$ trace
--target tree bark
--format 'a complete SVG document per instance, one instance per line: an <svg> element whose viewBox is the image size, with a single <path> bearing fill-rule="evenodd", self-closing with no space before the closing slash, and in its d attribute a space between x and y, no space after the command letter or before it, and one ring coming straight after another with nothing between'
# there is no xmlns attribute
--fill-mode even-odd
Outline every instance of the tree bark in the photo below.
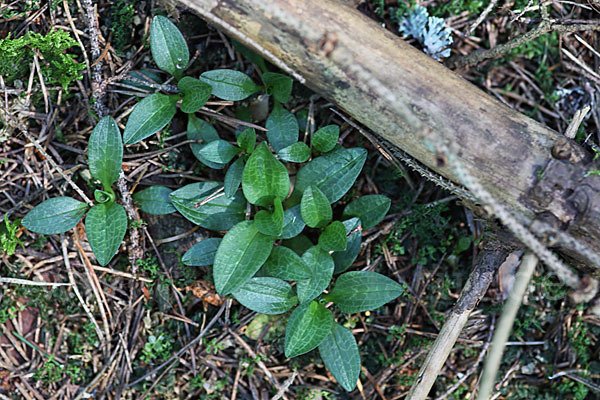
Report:
<svg viewBox="0 0 600 400"><path fill-rule="evenodd" d="M250 47L312 89L330 100L376 133L441 175L459 184L458 168L476 179L502 203L506 205L523 220L530 221L542 215L557 227L566 230L593 250L599 253L600 215L600 176L586 176L591 158L582 147L530 118L506 106L347 5L335 0L177 0L237 40ZM589 257L567 250L568 255L590 265Z"/></svg>

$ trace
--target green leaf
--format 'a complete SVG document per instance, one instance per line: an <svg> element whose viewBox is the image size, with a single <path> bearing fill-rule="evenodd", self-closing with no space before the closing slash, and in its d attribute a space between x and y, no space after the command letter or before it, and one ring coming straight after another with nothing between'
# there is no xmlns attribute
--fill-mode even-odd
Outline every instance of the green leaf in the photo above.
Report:
<svg viewBox="0 0 600 400"><path fill-rule="evenodd" d="M241 131L237 137L237 142L239 147L248 154L252 153L255 147L256 143L256 133L254 128L248 128Z"/></svg>
<svg viewBox="0 0 600 400"><path fill-rule="evenodd" d="M346 217L358 217L361 221L363 230L369 229L377 225L385 216L390 208L391 200L387 197L383 195L365 195L349 203L345 208L343 214Z"/></svg>
<svg viewBox="0 0 600 400"><path fill-rule="evenodd" d="M189 61L189 51L187 45L183 36L176 26L164 16L155 16L153 19L150 32L150 43L152 55L155 62L160 69L172 75L178 80L181 76L182 72L186 68Z"/></svg>
<svg viewBox="0 0 600 400"><path fill-rule="evenodd" d="M191 143L190 146L192 152L197 159L205 165L214 169L223 169L226 164L216 163L207 160L200 152L207 143L220 139L218 134L212 125L205 121L196 117L194 114L188 114L187 136L188 140L203 140L205 143Z"/></svg>
<svg viewBox="0 0 600 400"><path fill-rule="evenodd" d="M185 76L178 81L178 88L184 95L180 108L184 113L194 113L203 107L210 97L212 91L212 87L206 83L197 79Z"/></svg>
<svg viewBox="0 0 600 400"><path fill-rule="evenodd" d="M224 179L224 183L225 195L229 198L233 198L239 187L242 180L242 176L245 165L243 160L244 159L240 158L233 162L227 171Z"/></svg>
<svg viewBox="0 0 600 400"><path fill-rule="evenodd" d="M286 327L285 346L285 357L290 358L307 353L317 347L330 333L333 322L333 316L329 310L317 302L313 302L298 306L292 313Z"/></svg>
<svg viewBox="0 0 600 400"><path fill-rule="evenodd" d="M300 194L306 190L309 186L314 185L318 187L325 195L328 199L330 203L337 201L352 187L364 164L367 156L367 151L362 148L355 148L347 149L341 147L320 157L314 159L302 167L297 174L295 184L295 190Z"/></svg>
<svg viewBox="0 0 600 400"><path fill-rule="evenodd" d="M102 266L106 266L117 252L127 230L127 216L124 208L120 205L116 203L97 204L89 210L85 220L85 229L89 244L98 262Z"/></svg>
<svg viewBox="0 0 600 400"><path fill-rule="evenodd" d="M267 89L267 93L272 94L275 100L281 103L285 103L289 100L292 90L293 82L292 78L282 74L270 72L265 72L262 76L262 80L265 84Z"/></svg>
<svg viewBox="0 0 600 400"><path fill-rule="evenodd" d="M190 248L182 257L182 264L189 266L204 266L213 265L216 252L222 240L221 238L209 238L200 241Z"/></svg>
<svg viewBox="0 0 600 400"><path fill-rule="evenodd" d="M266 63L262 56L246 47L235 40L232 40L233 47L243 56L247 59L252 63L259 67L259 68L263 73L267 71Z"/></svg>
<svg viewBox="0 0 600 400"><path fill-rule="evenodd" d="M94 196L95 200L99 203L105 203L116 200L115 199L114 191L113 193L111 193L107 191L99 190L95 190L94 192Z"/></svg>
<svg viewBox="0 0 600 400"><path fill-rule="evenodd" d="M260 268L269 256L273 245L273 238L263 234L257 230L253 221L242 221L233 227L224 237L217 251L213 267L213 275L216 291L222 295L226 295L236 290L249 280Z"/></svg>
<svg viewBox="0 0 600 400"><path fill-rule="evenodd" d="M294 251L284 246L275 246L271 252L263 267L264 270L268 275L285 280L294 281L308 279L310 279L312 275L312 270L304 262L301 257L297 255Z"/></svg>
<svg viewBox="0 0 600 400"><path fill-rule="evenodd" d="M166 126L176 113L176 107L173 97L159 93L155 93L141 100L134 108L128 119L123 135L123 140L126 145L130 145L138 142L148 137L157 132Z"/></svg>
<svg viewBox="0 0 600 400"><path fill-rule="evenodd" d="M393 280L383 275L369 271L351 271L343 274L337 279L334 289L327 296L327 300L335 303L343 313L358 313L377 308L393 300L402 294L404 290L402 286Z"/></svg>
<svg viewBox="0 0 600 400"><path fill-rule="evenodd" d="M277 152L297 142L299 137L299 130L297 121L293 114L286 110L278 103L276 103L271 113L267 119L265 127L268 129L267 136L269 143L276 152Z"/></svg>
<svg viewBox="0 0 600 400"><path fill-rule="evenodd" d="M211 162L219 164L226 164L241 151L237 146L232 145L228 142L224 140L219 139L210 142L204 146L200 149L199 154L205 159Z"/></svg>
<svg viewBox="0 0 600 400"><path fill-rule="evenodd" d="M360 225L360 220L357 218L353 218L343 222L346 230L347 244L345 251L334 252L332 256L334 260L335 267L334 274L338 274L348 269L353 264L361 250L362 231L357 229Z"/></svg>
<svg viewBox="0 0 600 400"><path fill-rule="evenodd" d="M121 169L123 154L123 146L120 131L114 119L110 116L106 116L99 121L90 135L88 147L88 162L91 175L99 180L105 189L108 189L112 184L118 180Z"/></svg>
<svg viewBox="0 0 600 400"><path fill-rule="evenodd" d="M333 276L334 264L332 257L326 252L322 250L317 246L313 246L306 251L302 256L303 262L308 266L311 271L311 279L297 281L297 286L298 296L301 303L305 303L319 296L329 285Z"/></svg>
<svg viewBox="0 0 600 400"><path fill-rule="evenodd" d="M176 211L169 198L169 196L173 191L167 187L161 186L150 186L148 188L136 193L131 197L138 203L141 210L149 214L160 215L168 214Z"/></svg>
<svg viewBox="0 0 600 400"><path fill-rule="evenodd" d="M314 134L311 141L313 148L314 149L323 153L331 151L335 146L339 138L339 126L335 125L328 125L317 130Z"/></svg>
<svg viewBox="0 0 600 400"><path fill-rule="evenodd" d="M280 150L277 154L279 158L285 161L291 162L300 163L307 161L310 156L310 149L305 143L301 142L296 142L291 145L284 148Z"/></svg>
<svg viewBox="0 0 600 400"><path fill-rule="evenodd" d="M28 212L22 221L22 225L30 231L42 234L57 234L65 232L76 226L88 209L87 204L69 197L55 197L43 202Z"/></svg>
<svg viewBox="0 0 600 400"><path fill-rule="evenodd" d="M319 237L318 242L319 247L325 251L342 251L346 249L347 243L346 234L346 230L343 223L339 221L333 221L323 232Z"/></svg>
<svg viewBox="0 0 600 400"><path fill-rule="evenodd" d="M318 347L320 355L325 365L335 378L340 385L347 391L354 391L360 374L360 356L358 347L355 338L350 330L338 324L334 323L331 331Z"/></svg>
<svg viewBox="0 0 600 400"><path fill-rule="evenodd" d="M287 311L297 304L298 300L293 288L287 283L280 279L269 277L256 277L251 279L234 291L232 293L236 300L248 309L264 314L280 314Z"/></svg>
<svg viewBox="0 0 600 400"><path fill-rule="evenodd" d="M212 94L224 100L235 101L242 100L261 90L261 87L255 84L250 77L243 73L238 71L226 69L217 69L215 70L207 71L201 74L200 79L205 82L211 85L213 89Z"/></svg>
<svg viewBox="0 0 600 400"><path fill-rule="evenodd" d="M274 209L272 213L265 210L258 211L254 218L257 230L266 235L274 236L278 236L281 234L282 230L284 213L282 204L280 198L275 198L273 202Z"/></svg>
<svg viewBox="0 0 600 400"><path fill-rule="evenodd" d="M310 186L303 193L301 204L301 215L304 222L311 228L318 228L326 226L332 218L332 209L327 198L319 188L315 186Z"/></svg>
<svg viewBox="0 0 600 400"><path fill-rule="evenodd" d="M225 196L223 192L219 192L223 187L223 183L208 181L193 183L185 186L171 193L169 197L175 208L186 218L192 222L206 229L217 231L227 230L239 222L244 220L246 211L246 202L239 190L232 199Z"/></svg>
<svg viewBox="0 0 600 400"><path fill-rule="evenodd" d="M284 239L289 239L294 237L300 234L306 225L302 219L301 215L300 204L288 209L284 213L283 225L281 235L280 233L279 238Z"/></svg>
<svg viewBox="0 0 600 400"><path fill-rule="evenodd" d="M242 176L242 189L247 200L252 204L265 207L271 205L275 196L283 200L287 197L290 187L290 182L287 170L284 165L275 158L268 148L266 143L262 142L254 151L247 161Z"/></svg>

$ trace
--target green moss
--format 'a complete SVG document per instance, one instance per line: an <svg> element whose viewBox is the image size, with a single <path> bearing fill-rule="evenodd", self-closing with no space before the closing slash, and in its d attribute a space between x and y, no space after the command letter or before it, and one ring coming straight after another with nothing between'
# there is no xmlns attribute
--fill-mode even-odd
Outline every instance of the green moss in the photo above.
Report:
<svg viewBox="0 0 600 400"><path fill-rule="evenodd" d="M133 24L133 18L135 11L135 1L118 0L111 6L107 24L113 36L112 41L114 48L121 52L130 41Z"/></svg>
<svg viewBox="0 0 600 400"><path fill-rule="evenodd" d="M489 0L446 0L444 1L437 1L435 6L429 8L430 15L444 18L460 14L465 11L469 11L469 15L479 14L489 4Z"/></svg>
<svg viewBox="0 0 600 400"><path fill-rule="evenodd" d="M78 72L86 67L75 60L75 56L66 52L66 50L78 44L69 36L68 32L51 30L47 35L29 32L18 38L12 39L9 34L7 38L0 40L0 75L5 75L5 80L10 82L14 80L26 78L29 74L34 55L38 54L41 72L46 86L61 85L65 90L74 81L83 78Z"/></svg>

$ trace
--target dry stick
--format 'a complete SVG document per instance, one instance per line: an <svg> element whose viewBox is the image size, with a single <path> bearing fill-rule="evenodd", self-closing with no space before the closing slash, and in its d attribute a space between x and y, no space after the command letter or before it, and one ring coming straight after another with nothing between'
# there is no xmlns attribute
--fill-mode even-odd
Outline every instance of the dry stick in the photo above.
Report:
<svg viewBox="0 0 600 400"><path fill-rule="evenodd" d="M22 279L5 277L0 277L0 283L7 283L23 285L36 286L48 286L53 287L68 286L72 286L72 283L60 283L52 282L34 281Z"/></svg>
<svg viewBox="0 0 600 400"><path fill-rule="evenodd" d="M498 242L491 242L495 249L484 249L480 255L476 266L470 275L462 291L460 296L443 326L429 352L406 399L411 400L422 400L426 398L467 321L470 314L487 291L497 269L508 254L508 250L501 247Z"/></svg>
<svg viewBox="0 0 600 400"><path fill-rule="evenodd" d="M70 282L76 295L89 319L91 320L94 325L97 334L99 338L102 345L106 344L104 335L99 326L85 302L76 284L75 280L68 256L67 252L66 241L64 234L60 234L63 258Z"/></svg>
<svg viewBox="0 0 600 400"><path fill-rule="evenodd" d="M201 340L212 326L218 319L221 316L225 309L225 304L223 304L217 313L200 333L199 335L179 350L176 354L172 356L166 361L136 380L127 384L126 387L131 387L141 382L166 366L178 358L182 355L189 349Z"/></svg>
<svg viewBox="0 0 600 400"><path fill-rule="evenodd" d="M435 400L443 400L457 390L468 378L470 376L477 371L479 365L483 360L486 354L492 338L492 334L494 330L495 324L495 319L492 319L490 326L490 330L488 335L487 340L482 349L477 359L459 379L449 389Z"/></svg>
<svg viewBox="0 0 600 400"><path fill-rule="evenodd" d="M50 163L52 167L56 169L58 172L80 196L91 208L93 203L85 194L64 172L57 164L54 160L52 156L50 156L38 142L38 141L29 134L24 126L19 125L19 128L21 131L36 148L46 159Z"/></svg>
<svg viewBox="0 0 600 400"><path fill-rule="evenodd" d="M74 240L79 252L80 259L82 263L91 288L98 305L98 309L101 315L107 340L111 342L110 327L108 320L107 311L112 320L112 314L101 285L93 269L91 262L85 253L79 241L75 231Z"/></svg>
<svg viewBox="0 0 600 400"><path fill-rule="evenodd" d="M503 308L502 314L498 322L491 344L489 353L484 364L484 369L481 380L480 389L477 400L488 400L493 389L498 370L500 366L505 345L508 339L515 319L523 298L535 269L538 262L537 256L531 252L527 252L524 256L520 266L516 274L515 283Z"/></svg>
<svg viewBox="0 0 600 400"><path fill-rule="evenodd" d="M590 30L600 30L600 24L556 24L544 19L538 26L522 35L515 38L503 44L497 46L491 49L484 49L473 52L465 56L456 56L449 59L445 64L450 68L458 68L473 65L481 62L485 60L499 56L511 50L544 34L552 31L563 32L563 33Z"/></svg>
<svg viewBox="0 0 600 400"><path fill-rule="evenodd" d="M568 139L574 139L580 126L588 112L589 112L591 108L589 105L581 109L576 111L571 122L568 127L564 134Z"/></svg>
<svg viewBox="0 0 600 400"><path fill-rule="evenodd" d="M469 28L466 34L467 37L470 37L474 31L483 21L489 14L495 6L498 1L499 0L492 0L486 8L476 20Z"/></svg>
<svg viewBox="0 0 600 400"><path fill-rule="evenodd" d="M275 387L278 392L282 392L282 389L278 381L272 374L268 369L264 363L258 358L257 364L262 371L263 371L265 375ZM253 359L257 359L257 355L252 349L237 333L230 329L227 329L229 333L234 337L235 341L239 343L248 353ZM287 400L287 397L282 393L281 397Z"/></svg>

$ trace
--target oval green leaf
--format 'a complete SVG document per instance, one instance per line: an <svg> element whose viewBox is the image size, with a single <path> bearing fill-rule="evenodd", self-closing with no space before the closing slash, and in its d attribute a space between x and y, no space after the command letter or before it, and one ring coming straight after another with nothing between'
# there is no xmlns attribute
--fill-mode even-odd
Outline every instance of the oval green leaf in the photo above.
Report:
<svg viewBox="0 0 600 400"><path fill-rule="evenodd" d="M225 164L232 160L241 150L236 146L232 145L228 142L224 140L219 139L210 142L204 146L199 150L199 154L205 159L211 162L219 164Z"/></svg>
<svg viewBox="0 0 600 400"><path fill-rule="evenodd" d="M295 185L295 191L302 193L311 185L317 186L325 195L328 199L330 203L337 201L351 188L359 174L366 160L367 152L364 148L355 148L347 149L340 147L320 157L315 158L301 168L297 173Z"/></svg>
<svg viewBox="0 0 600 400"><path fill-rule="evenodd" d="M330 311L320 304L315 301L298 306L292 313L286 327L285 344L285 357L290 358L307 353L317 347L330 333L333 322L333 316Z"/></svg>
<svg viewBox="0 0 600 400"><path fill-rule="evenodd" d="M134 108L128 119L123 135L124 144L129 145L139 142L157 132L166 126L176 113L176 106L172 97L159 93L154 93L140 101Z"/></svg>
<svg viewBox="0 0 600 400"><path fill-rule="evenodd" d="M212 94L224 100L235 101L242 100L259 91L261 87L255 84L250 77L243 73L238 71L226 69L217 69L215 70L207 71L201 74L200 79L212 86Z"/></svg>
<svg viewBox="0 0 600 400"><path fill-rule="evenodd" d="M355 338L350 330L338 324L334 323L331 331L318 347L320 355L325 365L340 385L347 391L354 391L360 374L360 356L358 347Z"/></svg>
<svg viewBox="0 0 600 400"><path fill-rule="evenodd" d="M353 264L361 250L362 234L362 230L357 229L360 225L360 220L357 218L353 218L343 222L346 230L347 242L347 246L344 251L334 252L332 256L334 260L335 267L334 274L338 274L345 271L347 269Z"/></svg>
<svg viewBox="0 0 600 400"><path fill-rule="evenodd" d="M182 257L182 264L189 266L206 266L213 265L216 252L222 240L221 238L208 238L197 243L188 250Z"/></svg>
<svg viewBox="0 0 600 400"><path fill-rule="evenodd" d="M277 152L297 142L299 137L299 130L298 123L294 115L285 109L278 103L276 103L271 113L267 119L265 127L268 129L267 136L269 143L276 152Z"/></svg>
<svg viewBox="0 0 600 400"><path fill-rule="evenodd" d="M320 228L326 226L332 218L332 209L328 199L318 187L314 186L310 186L304 191L301 202L301 215L304 222L311 228Z"/></svg>
<svg viewBox="0 0 600 400"><path fill-rule="evenodd" d="M290 239L300 234L306 225L302 219L301 215L300 204L295 206L288 209L284 212L283 226L282 231L279 238L284 239Z"/></svg>
<svg viewBox="0 0 600 400"><path fill-rule="evenodd" d="M178 87L184 96L180 108L184 113L194 113L203 107L210 97L213 88L208 84L197 79L185 76L178 81Z"/></svg>
<svg viewBox="0 0 600 400"><path fill-rule="evenodd" d="M243 159L239 157L239 159L232 163L227 172L224 179L224 185L225 195L229 198L233 198L239 187L242 180L242 176L245 165Z"/></svg>
<svg viewBox="0 0 600 400"><path fill-rule="evenodd" d="M126 232L127 226L127 216L124 208L120 205L116 203L97 204L89 210L85 220L85 229L89 244L98 262L102 266L106 266L117 252Z"/></svg>
<svg viewBox="0 0 600 400"><path fill-rule="evenodd" d="M314 150L319 151L324 153L333 150L339 138L339 126L335 125L328 125L317 130L313 135L311 142Z"/></svg>
<svg viewBox="0 0 600 400"><path fill-rule="evenodd" d="M312 270L304 262L301 257L297 255L294 251L284 246L275 246L271 252L263 267L264 271L270 276L285 280L294 281L308 279L312 276Z"/></svg>
<svg viewBox="0 0 600 400"><path fill-rule="evenodd" d="M237 138L237 142L239 147L248 154L252 153L255 147L256 143L256 133L254 128L247 128L240 132Z"/></svg>
<svg viewBox="0 0 600 400"><path fill-rule="evenodd" d="M278 236L281 234L282 230L284 213L282 204L280 198L275 198L273 204L274 208L272 213L265 210L258 211L254 218L258 231L266 235L274 236Z"/></svg>
<svg viewBox="0 0 600 400"><path fill-rule="evenodd" d="M191 143L190 147L195 157L203 164L213 169L223 169L226 164L215 163L208 160L203 157L200 152L207 143L220 139L218 134L212 125L205 121L196 117L194 114L188 114L187 135L188 140L201 140L205 143Z"/></svg>
<svg viewBox="0 0 600 400"><path fill-rule="evenodd" d="M88 161L90 172L93 176L101 182L105 190L118 180L122 165L123 151L123 147L121 133L114 119L110 116L105 116L96 125L90 136L88 146Z"/></svg>
<svg viewBox="0 0 600 400"><path fill-rule="evenodd" d="M291 162L300 163L304 162L308 160L310 156L310 149L305 143L301 142L296 142L291 145L284 148L280 150L277 154L279 158L285 161Z"/></svg>
<svg viewBox="0 0 600 400"><path fill-rule="evenodd" d="M293 82L292 78L282 74L270 72L265 72L262 76L262 80L266 87L269 94L273 95L275 100L281 103L286 103L289 99L291 95L292 90Z"/></svg>
<svg viewBox="0 0 600 400"><path fill-rule="evenodd" d="M55 197L43 202L28 212L22 220L22 225L30 231L42 234L57 234L65 232L76 226L88 209L87 204L69 197Z"/></svg>
<svg viewBox="0 0 600 400"><path fill-rule="evenodd" d="M387 196L381 195L365 195L349 203L345 208L343 214L346 217L357 217L361 220L362 228L365 229L369 229L377 225L386 215L391 205L391 201Z"/></svg>
<svg viewBox="0 0 600 400"><path fill-rule="evenodd" d="M393 300L402 294L404 290L403 286L391 279L383 275L370 271L351 271L343 274L338 278L332 291L327 296L327 300L335 303L343 313L359 313L377 308Z"/></svg>
<svg viewBox="0 0 600 400"><path fill-rule="evenodd" d="M236 300L248 309L264 314L280 314L287 311L297 304L298 300L293 288L287 283L280 279L269 277L256 277L251 279L231 293L236 299Z"/></svg>
<svg viewBox="0 0 600 400"><path fill-rule="evenodd" d="M343 223L339 221L334 221L322 232L318 239L318 243L319 247L325 251L342 251L346 249L347 243L346 234L346 230Z"/></svg>
<svg viewBox="0 0 600 400"><path fill-rule="evenodd" d="M302 256L302 261L307 265L311 272L311 279L297 281L297 290L299 299L301 303L305 303L319 296L329 285L333 276L334 264L332 257L326 252L322 250L317 246L313 246L306 251Z"/></svg>
<svg viewBox="0 0 600 400"><path fill-rule="evenodd" d="M160 69L172 75L179 80L183 71L187 66L189 62L189 51L186 42L178 28L168 19L162 16L155 16L152 21L150 36L150 44L152 56L155 62Z"/></svg>
<svg viewBox="0 0 600 400"><path fill-rule="evenodd" d="M273 245L273 238L259 232L256 228L253 221L242 221L233 227L224 237L217 251L214 262L213 269L213 275L216 291L222 295L226 295L240 287L250 279L260 268L269 256Z"/></svg>
<svg viewBox="0 0 600 400"><path fill-rule="evenodd" d="M239 190L233 198L226 197L223 192L217 193L224 186L219 182L208 181L189 184L171 193L169 197L175 208L186 218L192 222L206 229L218 231L227 230L236 224L244 220L246 209L246 202Z"/></svg>
<svg viewBox="0 0 600 400"><path fill-rule="evenodd" d="M283 200L287 197L290 187L290 180L285 166L275 158L268 148L267 144L263 141L254 151L247 161L242 176L242 190L247 200L252 204L265 207L271 205L275 196Z"/></svg>
<svg viewBox="0 0 600 400"><path fill-rule="evenodd" d="M174 191L166 187L162 186L151 186L141 191L136 193L132 196L134 201L137 202L141 210L149 214L156 215L160 215L169 214L176 211L168 196Z"/></svg>

